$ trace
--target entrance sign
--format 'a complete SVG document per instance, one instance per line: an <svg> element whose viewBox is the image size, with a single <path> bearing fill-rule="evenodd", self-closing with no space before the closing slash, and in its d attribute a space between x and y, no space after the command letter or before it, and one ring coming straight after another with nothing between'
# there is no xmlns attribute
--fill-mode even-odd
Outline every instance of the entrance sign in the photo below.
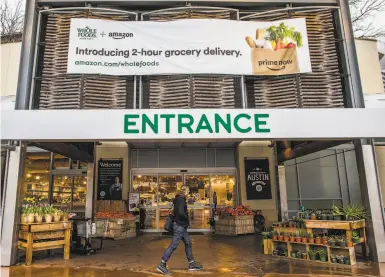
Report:
<svg viewBox="0 0 385 277"><path fill-rule="evenodd" d="M217 19L186 19L167 22L137 21L116 21L97 19L80 19L72 18L71 22L68 57L67 73L82 74L128 75L177 74L224 74L247 75L277 75L303 73L311 72L311 66L306 27L306 20L303 18L264 22L240 21Z"/></svg>
<svg viewBox="0 0 385 277"><path fill-rule="evenodd" d="M216 141L221 140L231 141L252 140L271 140L276 139L303 140L342 139L369 138L385 138L385 130L383 120L385 116L385 109L376 108L356 109L330 109L184 109L100 110L25 110L3 111L1 121L1 135L3 140L52 141L87 141L110 140L116 141L161 140L175 140L179 141L194 140Z"/></svg>
<svg viewBox="0 0 385 277"><path fill-rule="evenodd" d="M98 167L98 189L97 200L122 200L122 180L123 160L99 160Z"/></svg>
<svg viewBox="0 0 385 277"><path fill-rule="evenodd" d="M268 199L272 199L271 186L271 179L269 166L269 162L268 158L260 159L246 159L244 160L245 170L246 192L247 196L247 200Z"/></svg>

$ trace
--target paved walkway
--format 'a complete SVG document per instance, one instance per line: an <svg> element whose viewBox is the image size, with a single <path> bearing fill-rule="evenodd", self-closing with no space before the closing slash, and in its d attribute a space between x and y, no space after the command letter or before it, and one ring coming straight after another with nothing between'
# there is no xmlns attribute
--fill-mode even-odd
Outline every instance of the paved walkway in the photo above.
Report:
<svg viewBox="0 0 385 277"><path fill-rule="evenodd" d="M233 276L272 277L299 277L354 276L371 277L376 276L385 276L385 264L381 275L381 266L375 263L365 262L360 262L357 266L353 267L342 265L333 265L300 261L282 258L274 258L269 255L262 254L260 237L254 236L244 236L232 237L195 235L193 239L193 250L195 258L204 265L205 270L200 272L190 272L186 270L187 264L184 254L184 247L182 243L172 257L168 265L176 277L188 276L227 277ZM69 261L62 260L60 252L51 257L44 257L35 259L33 265L29 267L22 265L15 266L8 269L2 268L2 276L21 277L99 277L117 277L130 276L134 277L155 276L160 276L155 270L164 250L169 245L170 237L148 236L142 236L135 239L116 241L106 241L102 250L95 255L83 256L72 254Z"/></svg>

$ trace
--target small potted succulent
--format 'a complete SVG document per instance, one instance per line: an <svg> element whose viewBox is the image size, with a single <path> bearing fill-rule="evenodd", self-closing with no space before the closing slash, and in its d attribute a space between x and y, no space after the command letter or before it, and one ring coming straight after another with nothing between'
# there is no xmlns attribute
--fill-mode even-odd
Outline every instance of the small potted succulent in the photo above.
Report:
<svg viewBox="0 0 385 277"><path fill-rule="evenodd" d="M42 223L43 221L43 217L45 212L43 206L40 205L35 208L35 215L36 223Z"/></svg>
<svg viewBox="0 0 385 277"><path fill-rule="evenodd" d="M277 239L278 241L278 231L274 230L273 233L272 239L276 241Z"/></svg>
<svg viewBox="0 0 385 277"><path fill-rule="evenodd" d="M295 240L298 244L299 243L302 241L301 236L299 231L296 231L296 235Z"/></svg>
<svg viewBox="0 0 385 277"><path fill-rule="evenodd" d="M285 231L284 236L284 240L285 242L289 242L289 233L286 233Z"/></svg>
<svg viewBox="0 0 385 277"><path fill-rule="evenodd" d="M284 249L284 256L287 257L288 257L288 249Z"/></svg>
<svg viewBox="0 0 385 277"><path fill-rule="evenodd" d="M311 234L309 234L309 243L314 243L315 241L314 236L311 232Z"/></svg>
<svg viewBox="0 0 385 277"><path fill-rule="evenodd" d="M290 242L295 242L295 238L293 233L291 233L289 234L290 238Z"/></svg>
<svg viewBox="0 0 385 277"><path fill-rule="evenodd" d="M277 236L279 241L283 241L283 236L278 230L277 232Z"/></svg>
<svg viewBox="0 0 385 277"><path fill-rule="evenodd" d="M332 214L334 218L334 220L339 221L343 220L342 219L343 213L344 215L342 208L340 208L337 206L333 205L332 208Z"/></svg>
<svg viewBox="0 0 385 277"><path fill-rule="evenodd" d="M331 263L337 263L337 259L335 254L331 254Z"/></svg>
<svg viewBox="0 0 385 277"><path fill-rule="evenodd" d="M328 242L329 246L336 246L336 237L332 236L329 236L328 238Z"/></svg>
<svg viewBox="0 0 385 277"><path fill-rule="evenodd" d="M321 237L319 236L318 235L315 239L315 243L319 245L321 244Z"/></svg>
<svg viewBox="0 0 385 277"><path fill-rule="evenodd" d="M307 260L307 254L308 253L305 252L301 253L302 259Z"/></svg>
<svg viewBox="0 0 385 277"><path fill-rule="evenodd" d="M339 264L344 264L344 256L342 255L336 255L336 258Z"/></svg>
<svg viewBox="0 0 385 277"><path fill-rule="evenodd" d="M325 262L327 262L327 251L325 249L321 249L317 251L318 255L319 255L320 261Z"/></svg>
<svg viewBox="0 0 385 277"><path fill-rule="evenodd" d="M303 243L307 243L308 241L308 234L305 232L303 232L302 237L302 241Z"/></svg>
<svg viewBox="0 0 385 277"><path fill-rule="evenodd" d="M349 257L344 257L344 262L346 265L350 265L351 264L350 259Z"/></svg>
<svg viewBox="0 0 385 277"><path fill-rule="evenodd" d="M313 210L310 217L311 220L317 220L317 216L315 212Z"/></svg>
<svg viewBox="0 0 385 277"><path fill-rule="evenodd" d="M328 238L325 234L322 238L322 244L324 245L328 245Z"/></svg>
<svg viewBox="0 0 385 277"><path fill-rule="evenodd" d="M356 204L349 204L344 206L343 207L343 211L345 215L346 220L348 221L352 221L356 220L365 219L367 218L367 213L365 208Z"/></svg>
<svg viewBox="0 0 385 277"><path fill-rule="evenodd" d="M349 247L353 247L353 241L348 239L346 241L346 246Z"/></svg>
<svg viewBox="0 0 385 277"><path fill-rule="evenodd" d="M353 231L352 234L352 239L353 243L359 243L360 241L360 235L358 231Z"/></svg>
<svg viewBox="0 0 385 277"><path fill-rule="evenodd" d="M341 236L339 237L337 242L339 247L344 248L346 247L346 238L345 236Z"/></svg>
<svg viewBox="0 0 385 277"><path fill-rule="evenodd" d="M309 248L308 253L310 260L314 261L317 260L317 250L315 249L310 249Z"/></svg>
<svg viewBox="0 0 385 277"><path fill-rule="evenodd" d="M297 250L292 250L291 253L291 257L293 258L297 258Z"/></svg>

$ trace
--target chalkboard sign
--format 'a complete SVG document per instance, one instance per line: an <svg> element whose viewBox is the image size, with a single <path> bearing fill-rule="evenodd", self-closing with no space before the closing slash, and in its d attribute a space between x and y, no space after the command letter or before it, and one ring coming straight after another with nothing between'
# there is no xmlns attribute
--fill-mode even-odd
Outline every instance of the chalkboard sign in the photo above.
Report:
<svg viewBox="0 0 385 277"><path fill-rule="evenodd" d="M269 162L268 158L258 159L250 159L246 158L244 162L245 162L245 169L246 191L248 200L267 199L272 199L271 186L271 179L269 166Z"/></svg>
<svg viewBox="0 0 385 277"><path fill-rule="evenodd" d="M122 180L123 160L99 160L98 167L98 191L97 200L122 200Z"/></svg>

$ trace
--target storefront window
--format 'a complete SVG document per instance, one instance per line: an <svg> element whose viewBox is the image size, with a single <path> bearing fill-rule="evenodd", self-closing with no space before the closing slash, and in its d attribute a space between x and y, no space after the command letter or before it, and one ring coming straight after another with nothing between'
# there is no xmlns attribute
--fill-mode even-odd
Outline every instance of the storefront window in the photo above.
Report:
<svg viewBox="0 0 385 277"><path fill-rule="evenodd" d="M84 211L85 209L86 194L87 182L87 177L85 176L76 176L74 177L73 196L72 211L76 212L79 211Z"/></svg>
<svg viewBox="0 0 385 277"><path fill-rule="evenodd" d="M72 195L73 177L65 176L57 175L59 176L54 176L53 181L53 201L52 201L54 206L62 209L69 210L71 209Z"/></svg>
<svg viewBox="0 0 385 277"><path fill-rule="evenodd" d="M157 182L157 176L141 175L134 175L132 185L133 183L133 192L140 192L141 207L143 207L145 211L144 227L150 229L154 229L158 228L156 222L157 222L156 217L158 197Z"/></svg>
<svg viewBox="0 0 385 277"><path fill-rule="evenodd" d="M25 165L25 170L23 184L23 191L25 197L33 197L41 202L39 203L48 204L49 202L49 182L50 160L50 152L41 152L39 153L27 153Z"/></svg>
<svg viewBox="0 0 385 277"><path fill-rule="evenodd" d="M68 169L70 165L70 159L66 157L59 154L54 154L53 157L53 168L56 169Z"/></svg>
<svg viewBox="0 0 385 277"><path fill-rule="evenodd" d="M213 196L213 202L217 201L217 206L234 206L235 203L234 200L235 199L234 194L235 180L235 176L231 175L212 175L211 177L211 181Z"/></svg>

